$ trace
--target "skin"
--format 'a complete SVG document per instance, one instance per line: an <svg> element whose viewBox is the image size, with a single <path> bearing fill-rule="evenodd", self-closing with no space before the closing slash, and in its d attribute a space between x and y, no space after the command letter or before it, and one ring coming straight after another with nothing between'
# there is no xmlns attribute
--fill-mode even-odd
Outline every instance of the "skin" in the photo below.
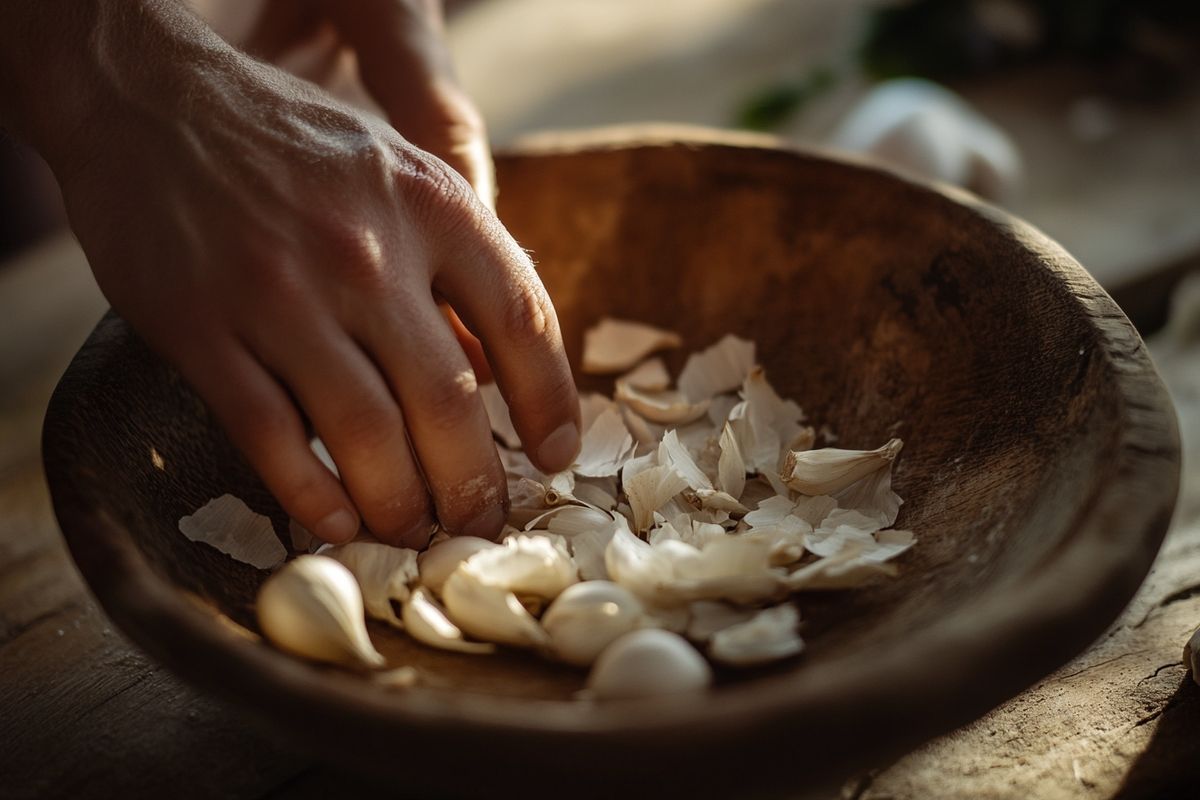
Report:
<svg viewBox="0 0 1200 800"><path fill-rule="evenodd" d="M345 105L314 85L229 45L174 0L13 0L0 7L0 116L44 154L61 186L71 222L102 290L117 311L190 382L290 515L325 541L346 541L364 524L384 541L416 547L426 544L435 520L452 532L494 538L507 515L506 485L476 384L490 368L510 405L513 421L534 463L548 473L570 466L579 448L579 406L553 306L526 255L491 212L491 166L480 116L455 82L443 44L438 6L421 0L337 0L270 4L246 47L267 60L318 33L357 56L362 82L392 124ZM327 445L342 474L339 482L309 449L305 418Z"/></svg>

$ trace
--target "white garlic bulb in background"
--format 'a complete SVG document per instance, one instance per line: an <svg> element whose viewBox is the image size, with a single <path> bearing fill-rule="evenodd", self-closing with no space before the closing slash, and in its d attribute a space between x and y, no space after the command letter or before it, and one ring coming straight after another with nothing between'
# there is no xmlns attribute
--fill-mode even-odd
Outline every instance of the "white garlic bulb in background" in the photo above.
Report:
<svg viewBox="0 0 1200 800"><path fill-rule="evenodd" d="M541 620L542 626L550 639L550 649L556 657L568 663L580 666L589 666L609 644L621 636L636 629L643 622L643 608L641 602L628 590L610 581L594 580L575 584L564 590L548 608Z"/></svg>
<svg viewBox="0 0 1200 800"><path fill-rule="evenodd" d="M679 635L659 629L648 628L629 633L618 639L602 652L589 675L587 685L589 696L599 699L631 699L705 690L712 682L711 668L695 648Z"/></svg>
<svg viewBox="0 0 1200 800"><path fill-rule="evenodd" d="M992 200L1002 201L1011 200L1021 183L1022 163L1018 150L1008 135L949 89L927 81L911 77L883 82L870 91L838 126L829 141L832 146L846 150L871 154L889 163L928 178L964 187Z"/></svg>
<svg viewBox="0 0 1200 800"><path fill-rule="evenodd" d="M342 564L332 559L316 555L303 555L288 563L265 581L259 591L257 603L258 622L265 636L280 649L313 660L351 666L381 667L385 659L372 645L366 629L362 595L353 574Z"/></svg>

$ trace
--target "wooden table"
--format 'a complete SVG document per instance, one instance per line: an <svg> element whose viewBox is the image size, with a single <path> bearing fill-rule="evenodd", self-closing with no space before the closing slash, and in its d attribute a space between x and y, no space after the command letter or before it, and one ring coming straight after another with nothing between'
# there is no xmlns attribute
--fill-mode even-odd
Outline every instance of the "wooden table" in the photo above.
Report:
<svg viewBox="0 0 1200 800"><path fill-rule="evenodd" d="M0 797L300 797L381 790L289 749L234 710L199 695L132 648L98 610L72 565L53 520L38 456L39 425L52 385L104 307L74 244L59 239L0 270ZM1071 664L988 716L898 761L847 783L841 796L850 798L1111 798L1193 795L1200 770L1200 688L1185 679L1180 646L1200 620L1200 471L1192 468L1175 526L1150 577L1127 612L1094 647ZM594 4L549 7L550 0L499 0L466 13L451 31L467 83L480 97L501 139L540 125L578 124L652 116L720 123L733 99L775 74L783 51L816 52L849 30L835 3L783 4L763 0L666 2L660 5L621 1L607 28L573 24L571 16ZM1200 226L1179 217L1178 198L1200 196L1200 159L1182 165L1139 160L1147 146L1184 148L1200 119L1200 102L1193 96L1164 118L1141 113L1100 153L1073 152L1054 137L1045 112L1072 91L1070 75L1054 73L1030 110L1011 99L1043 81L1031 74L983 87L976 101L1018 133L1037 176L1020 211L1057 236L1114 284L1153 268L1196 260ZM1154 348L1180 405L1190 464L1200 464L1200 343L1177 349L1164 343ZM670 75L696 69L709 90L681 103ZM639 82L620 99L622 64L639 68ZM797 137L818 135L825 111L797 125ZM553 71L540 66L573 51L579 61ZM1133 204L1128 186L1151 192ZM727 59L716 71L704 55ZM638 28L628 16L644 12Z"/></svg>

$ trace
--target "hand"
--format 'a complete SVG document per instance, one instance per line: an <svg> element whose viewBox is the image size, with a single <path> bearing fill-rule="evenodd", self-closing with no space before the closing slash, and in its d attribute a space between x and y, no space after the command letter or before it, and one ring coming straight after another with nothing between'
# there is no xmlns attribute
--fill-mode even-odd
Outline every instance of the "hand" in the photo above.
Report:
<svg viewBox="0 0 1200 800"><path fill-rule="evenodd" d="M428 538L434 514L450 531L493 537L507 515L506 485L469 361L434 298L445 298L479 337L533 461L546 472L567 468L578 450L578 403L553 307L526 255L458 174L396 133L390 126L343 106L301 80L233 51L190 16L171 14L161 35L172 39L157 50L132 50L128 64L106 64L104 96L112 100L76 135L70 165L57 165L71 221L104 291L116 309L193 384L289 514L327 542L353 537L360 519L381 539L419 548ZM340 484L308 449L300 410L306 414L341 468Z"/></svg>

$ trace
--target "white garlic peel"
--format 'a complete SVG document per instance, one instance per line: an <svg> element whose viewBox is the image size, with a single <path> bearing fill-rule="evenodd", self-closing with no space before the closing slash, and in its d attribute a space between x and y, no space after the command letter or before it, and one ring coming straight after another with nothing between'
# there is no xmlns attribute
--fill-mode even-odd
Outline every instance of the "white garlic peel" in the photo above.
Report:
<svg viewBox="0 0 1200 800"><path fill-rule="evenodd" d="M793 605L786 604L761 611L745 621L714 632L709 642L708 652L714 661L731 666L744 667L757 665L796 655L803 650L804 644L797 632L799 613Z"/></svg>
<svg viewBox="0 0 1200 800"><path fill-rule="evenodd" d="M441 649L472 654L487 654L495 651L495 646L490 643L467 641L462 632L447 616L445 611L424 587L417 587L404 602L402 609L402 617L405 628L412 637L421 643Z"/></svg>
<svg viewBox="0 0 1200 800"><path fill-rule="evenodd" d="M396 627L402 627L402 623L391 602L403 603L409 596L411 584L418 578L417 553L411 549L395 547L379 542L358 540L339 545L327 546L320 549L319 554L338 561L348 568L355 578L361 591L366 612L370 617L384 621Z"/></svg>
<svg viewBox="0 0 1200 800"><path fill-rule="evenodd" d="M366 630L362 596L354 576L344 565L332 559L317 555L302 555L288 563L264 582L258 594L257 613L259 624L266 638L282 650L308 659L354 667L381 667L385 659L373 646Z"/></svg>
<svg viewBox="0 0 1200 800"><path fill-rule="evenodd" d="M588 678L587 689L589 696L598 699L632 699L700 691L709 687L712 682L712 672L707 662L686 640L677 634L654 628L648 628L629 633L616 640L600 654Z"/></svg>
<svg viewBox="0 0 1200 800"><path fill-rule="evenodd" d="M543 615L541 623L550 640L550 649L555 657L565 662L579 666L589 666L609 644L621 636L638 628L644 620L642 604L632 593L619 585L609 581L596 580L581 582L569 587L558 596Z"/></svg>

